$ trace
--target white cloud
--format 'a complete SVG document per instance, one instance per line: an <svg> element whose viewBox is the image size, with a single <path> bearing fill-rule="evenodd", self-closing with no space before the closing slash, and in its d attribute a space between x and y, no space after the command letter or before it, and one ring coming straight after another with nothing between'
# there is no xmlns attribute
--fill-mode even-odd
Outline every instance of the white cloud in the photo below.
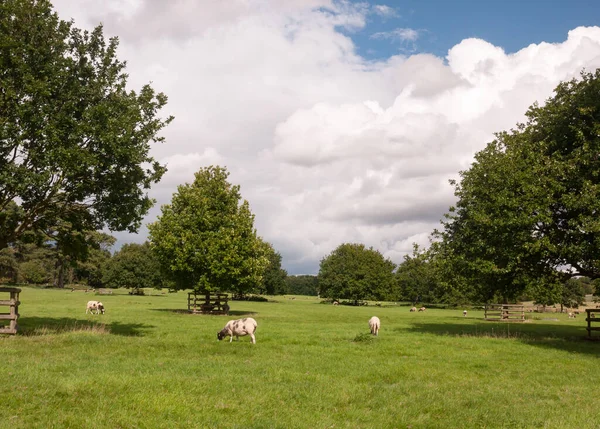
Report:
<svg viewBox="0 0 600 429"><path fill-rule="evenodd" d="M466 39L452 48L445 60L431 55L396 56L373 64L359 56L351 39L338 28L363 28L372 9L364 5L321 0L280 2L238 0L215 2L139 0L102 2L87 0L54 0L61 17L75 16L77 26L88 26L102 18L107 35L119 34L121 41L119 57L127 60L130 85L135 88L149 82L170 97L165 112L176 117L164 133L168 142L153 148L153 154L169 166L169 173L151 191L158 204L147 217L147 223L155 220L161 204L168 203L178 184L191 181L197 169L214 163L226 166L256 215L257 231L282 254L284 267L292 273L316 273L319 261L342 242L360 242L378 249L398 263L412 248L413 241L427 246L428 237L454 199L448 180L471 164L475 152L482 149L496 131L508 129L524 119L524 112L533 102L547 99L559 81L576 77L584 66L591 71L600 65L600 27L573 29L563 43L531 45L511 55L480 39ZM144 241L145 227L137 237L118 234L120 241Z"/></svg>
<svg viewBox="0 0 600 429"><path fill-rule="evenodd" d="M417 40L419 36L419 31L411 28L398 28L392 31L384 32L377 32L369 36L373 39L388 39L394 41L399 41L404 42L408 41L413 42Z"/></svg>
<svg viewBox="0 0 600 429"><path fill-rule="evenodd" d="M373 8L374 13L385 18L398 17L399 15L397 11L393 8L389 6L385 5L374 5Z"/></svg>

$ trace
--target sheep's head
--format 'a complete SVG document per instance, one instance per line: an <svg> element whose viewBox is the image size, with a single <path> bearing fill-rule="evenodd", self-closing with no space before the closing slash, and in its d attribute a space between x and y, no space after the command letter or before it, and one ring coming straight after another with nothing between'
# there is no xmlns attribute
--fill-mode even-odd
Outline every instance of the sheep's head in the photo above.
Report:
<svg viewBox="0 0 600 429"><path fill-rule="evenodd" d="M223 340L227 335L227 331L224 329L217 333L217 337L219 341Z"/></svg>
<svg viewBox="0 0 600 429"><path fill-rule="evenodd" d="M98 310L103 314L105 314L105 309L102 303L100 301L97 305Z"/></svg>

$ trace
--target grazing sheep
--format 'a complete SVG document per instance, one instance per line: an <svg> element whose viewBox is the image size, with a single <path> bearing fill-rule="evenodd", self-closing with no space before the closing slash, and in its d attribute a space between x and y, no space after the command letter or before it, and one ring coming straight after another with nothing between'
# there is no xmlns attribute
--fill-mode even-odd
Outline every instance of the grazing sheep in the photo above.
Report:
<svg viewBox="0 0 600 429"><path fill-rule="evenodd" d="M334 302L333 300L333 305L337 306L338 304L339 306L339 303L336 299Z"/></svg>
<svg viewBox="0 0 600 429"><path fill-rule="evenodd" d="M427 309L424 307L420 307L422 308L419 308L418 312L419 310L419 312L423 311L423 312Z"/></svg>
<svg viewBox="0 0 600 429"><path fill-rule="evenodd" d="M252 318L242 318L244 319L232 320L228 321L224 328L216 334L219 341L223 339L227 336L230 336L230 342L232 342L234 336L236 337L236 341L239 341L239 337L242 336L250 335L252 344L256 343L255 335L254 334L256 330L257 326L257 322Z"/></svg>
<svg viewBox="0 0 600 429"><path fill-rule="evenodd" d="M94 314L94 312L96 312L95 314L105 313L105 309L103 304L101 303L103 302L95 301L88 301L86 309L86 313L87 315L89 310L90 314Z"/></svg>
<svg viewBox="0 0 600 429"><path fill-rule="evenodd" d="M369 325L371 334L377 336L381 325L380 320L378 317L374 316L369 320Z"/></svg>
<svg viewBox="0 0 600 429"><path fill-rule="evenodd" d="M576 318L576 314L572 312L569 312L568 314L568 318Z"/></svg>
<svg viewBox="0 0 600 429"><path fill-rule="evenodd" d="M464 310L463 312L463 316L466 317L467 315L467 310Z"/></svg>
<svg viewBox="0 0 600 429"><path fill-rule="evenodd" d="M416 312L417 310L417 308L416 307L412 307L410 310L410 312Z"/></svg>

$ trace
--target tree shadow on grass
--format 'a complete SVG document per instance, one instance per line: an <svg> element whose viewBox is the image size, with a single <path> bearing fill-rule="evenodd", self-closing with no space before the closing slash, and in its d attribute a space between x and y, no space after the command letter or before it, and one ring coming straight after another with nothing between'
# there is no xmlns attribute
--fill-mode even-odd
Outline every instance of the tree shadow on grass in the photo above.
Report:
<svg viewBox="0 0 600 429"><path fill-rule="evenodd" d="M52 334L57 334L73 332L86 332L102 334L108 334L124 336L143 336L150 329L155 326L141 323L122 323L118 322L104 323L100 320L90 320L62 317L64 318L34 317L23 317L18 320L19 329L17 335L30 336L40 336Z"/></svg>
<svg viewBox="0 0 600 429"><path fill-rule="evenodd" d="M576 324L540 323L533 322L517 323L505 323L480 320L473 323L473 319L461 323L462 318L456 317L456 323L415 322L411 327L399 330L404 331L426 333L444 336L493 338L502 339L513 339L533 346L551 349L557 349L572 352L590 354L600 357L600 334L592 335L593 341L589 341L586 326L580 323Z"/></svg>
<svg viewBox="0 0 600 429"><path fill-rule="evenodd" d="M258 314L257 312L253 311L230 310L228 315L220 314L222 315L196 313L192 313L185 309L151 309L151 311L155 311L168 312L180 314L187 314L197 316L249 316Z"/></svg>

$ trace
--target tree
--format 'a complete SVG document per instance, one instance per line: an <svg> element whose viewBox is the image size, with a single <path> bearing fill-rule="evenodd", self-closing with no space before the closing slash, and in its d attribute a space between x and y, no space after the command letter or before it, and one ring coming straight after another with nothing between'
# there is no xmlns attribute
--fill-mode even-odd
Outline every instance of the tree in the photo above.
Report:
<svg viewBox="0 0 600 429"><path fill-rule="evenodd" d="M371 248L367 248L362 244L353 244L347 243L339 246L329 255L321 260L318 278L321 297L350 299L356 301L366 299L377 300L392 299L396 296L394 274L395 265L389 259L385 259L381 253Z"/></svg>
<svg viewBox="0 0 600 429"><path fill-rule="evenodd" d="M404 260L398 267L395 275L399 290L399 298L402 300L411 301L415 303L420 302L435 303L440 301L438 294L438 282L434 264L430 259L428 253L420 249L416 243L413 247L413 255L405 255Z"/></svg>
<svg viewBox="0 0 600 429"><path fill-rule="evenodd" d="M165 271L175 283L177 289L193 288L199 291L228 290L241 295L258 287L268 263L264 242L258 237L254 228L254 218L247 201L241 199L239 185L232 186L227 180L229 174L226 169L218 166L209 166L197 172L193 183L179 186L172 199L171 204L163 206L158 221L149 225L151 245Z"/></svg>
<svg viewBox="0 0 600 429"><path fill-rule="evenodd" d="M291 294L300 295L315 296L319 295L318 277L313 275L291 275L286 278L287 289L287 293Z"/></svg>
<svg viewBox="0 0 600 429"><path fill-rule="evenodd" d="M271 295L280 295L286 293L286 283L287 271L281 268L282 256L273 249L272 245L268 243L263 243L266 247L266 256L268 260L268 264L265 269L259 289L260 293Z"/></svg>
<svg viewBox="0 0 600 429"><path fill-rule="evenodd" d="M141 244L133 243L123 245L121 249L113 255L104 267L102 280L105 286L111 288L125 287L132 289L132 293L138 294L140 289L145 288L161 288L163 283L161 275L159 262L151 250L148 242Z"/></svg>
<svg viewBox="0 0 600 429"><path fill-rule="evenodd" d="M90 287L99 288L104 286L103 278L105 267L110 261L112 256L110 250L116 241L116 237L103 233L94 231L88 233L88 242L90 244L87 256L84 260L75 260L74 275L78 281L87 283Z"/></svg>
<svg viewBox="0 0 600 429"><path fill-rule="evenodd" d="M562 83L556 88L554 96L541 107L535 104L527 112L528 121L509 132L503 132L482 151L478 153L472 167L461 174L461 182L453 182L458 202L450 211L444 224L444 231L435 235L444 242L445 254L450 260L456 274L468 280L485 301L498 294L505 299L513 299L537 281L551 289L573 276L584 275L592 279L600 277L600 220L597 215L600 209L600 112L600 69L593 73L582 73L581 79Z"/></svg>
<svg viewBox="0 0 600 429"><path fill-rule="evenodd" d="M124 63L117 59L118 38L105 41L101 25L90 32L74 28L73 23L60 20L48 0L6 0L0 3L0 249L17 240L28 230L46 231L60 223L77 232L103 229L136 231L153 202L147 195L147 189L161 178L166 169L149 155L150 142L163 142L158 134L173 118L160 119L157 115L167 102L167 97L146 85L138 92L127 90L127 76Z"/></svg>

